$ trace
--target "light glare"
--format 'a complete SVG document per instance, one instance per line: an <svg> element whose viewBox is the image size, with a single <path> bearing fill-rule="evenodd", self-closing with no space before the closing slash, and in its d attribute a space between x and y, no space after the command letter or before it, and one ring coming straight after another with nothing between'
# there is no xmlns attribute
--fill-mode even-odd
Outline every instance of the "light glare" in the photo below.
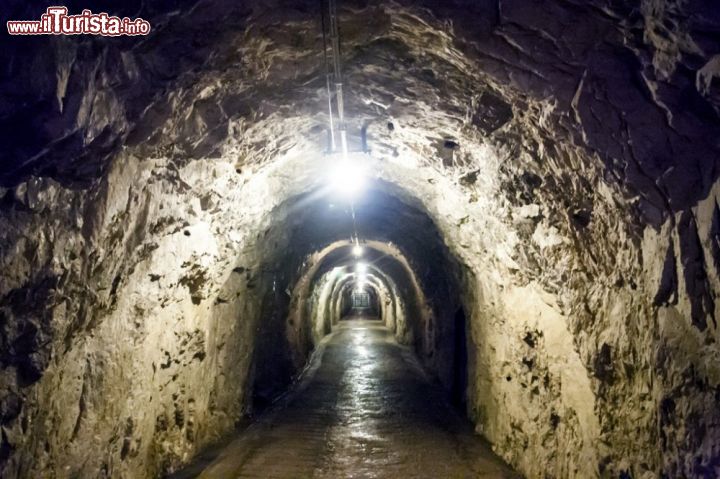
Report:
<svg viewBox="0 0 720 479"><path fill-rule="evenodd" d="M352 252L355 257L359 257L362 256L363 250L363 248L359 245L355 245L352 250Z"/></svg>
<svg viewBox="0 0 720 479"><path fill-rule="evenodd" d="M356 196L361 193L365 186L366 177L364 168L359 162L350 160L346 158L338 161L331 168L329 177L329 181L333 189L344 196L351 198Z"/></svg>

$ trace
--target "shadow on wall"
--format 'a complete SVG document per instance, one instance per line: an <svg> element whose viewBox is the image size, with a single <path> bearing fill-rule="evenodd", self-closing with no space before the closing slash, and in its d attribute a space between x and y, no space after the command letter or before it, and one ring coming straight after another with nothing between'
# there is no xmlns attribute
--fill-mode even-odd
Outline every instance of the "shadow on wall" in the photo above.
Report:
<svg viewBox="0 0 720 479"><path fill-rule="evenodd" d="M453 332L454 341L453 354L453 377L451 389L451 398L455 406L465 412L467 401L468 371L468 330L467 319L463 308L460 308L455 312Z"/></svg>

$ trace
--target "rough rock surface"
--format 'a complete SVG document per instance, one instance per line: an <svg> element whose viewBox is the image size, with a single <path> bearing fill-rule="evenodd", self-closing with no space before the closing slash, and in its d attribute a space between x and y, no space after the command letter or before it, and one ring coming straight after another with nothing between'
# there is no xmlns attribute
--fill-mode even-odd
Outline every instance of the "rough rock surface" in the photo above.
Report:
<svg viewBox="0 0 720 479"><path fill-rule="evenodd" d="M452 318L461 307L469 323L467 411L495 451L528 477L714 477L720 474L720 363L717 295L720 290L720 217L718 175L720 128L720 10L707 1L404 1L342 1L342 26L351 146L358 150L365 130L370 152L360 157L378 179L382 204L365 208L362 235L397 250L374 280L400 337L414 344L423 362L450 387ZM254 402L291 379L337 312L344 284L322 259L348 244L347 214L324 216L333 200L321 189L328 164L323 67L317 2L286 0L251 2L181 0L176 2L125 2L112 13L149 18L154 32L146 39L6 38L0 56L0 435L2 477L149 477L176 469L247 416ZM37 18L45 7L12 0L2 5L9 18Z"/></svg>

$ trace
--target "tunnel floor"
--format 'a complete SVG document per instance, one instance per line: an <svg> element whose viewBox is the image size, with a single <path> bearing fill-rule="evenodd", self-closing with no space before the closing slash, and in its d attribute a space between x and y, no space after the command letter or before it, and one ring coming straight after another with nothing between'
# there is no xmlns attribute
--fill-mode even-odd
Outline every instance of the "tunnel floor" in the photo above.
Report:
<svg viewBox="0 0 720 479"><path fill-rule="evenodd" d="M229 478L395 478L399 477L454 478L518 478L473 431L471 425L449 405L441 388L429 381L410 349L398 344L390 331L378 321L354 319L342 321L336 331L324 340L302 378L288 395L231 443L196 477L212 479Z"/></svg>

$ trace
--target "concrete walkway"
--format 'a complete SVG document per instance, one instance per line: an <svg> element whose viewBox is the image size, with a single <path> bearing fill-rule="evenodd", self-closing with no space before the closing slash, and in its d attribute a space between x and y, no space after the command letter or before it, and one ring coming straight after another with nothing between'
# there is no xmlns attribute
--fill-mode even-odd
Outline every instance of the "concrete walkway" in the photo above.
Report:
<svg viewBox="0 0 720 479"><path fill-rule="evenodd" d="M410 350L396 343L391 333L377 321L352 320L342 322L339 328L325 340L307 372L294 390L276 406L248 428L210 463L199 476L204 479L265 478L301 479L310 478L517 478L473 431L469 423L448 405L441 390L428 381Z"/></svg>

